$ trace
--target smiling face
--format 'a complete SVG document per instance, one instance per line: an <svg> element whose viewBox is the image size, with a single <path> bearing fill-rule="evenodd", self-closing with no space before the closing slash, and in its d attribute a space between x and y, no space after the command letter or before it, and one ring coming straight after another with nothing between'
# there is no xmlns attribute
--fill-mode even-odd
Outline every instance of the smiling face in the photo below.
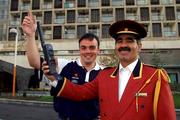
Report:
<svg viewBox="0 0 180 120"><path fill-rule="evenodd" d="M97 40L95 38L92 40L91 40L87 38L84 39L83 38L79 44L80 56L82 65L85 66L93 64L94 66L96 58L99 52L99 49Z"/></svg>
<svg viewBox="0 0 180 120"><path fill-rule="evenodd" d="M118 35L118 36L116 40L115 47L116 56L117 55L123 67L125 67L136 60L138 57L140 50L141 52L142 45L140 41L141 40L136 40L135 36L131 34L122 34Z"/></svg>

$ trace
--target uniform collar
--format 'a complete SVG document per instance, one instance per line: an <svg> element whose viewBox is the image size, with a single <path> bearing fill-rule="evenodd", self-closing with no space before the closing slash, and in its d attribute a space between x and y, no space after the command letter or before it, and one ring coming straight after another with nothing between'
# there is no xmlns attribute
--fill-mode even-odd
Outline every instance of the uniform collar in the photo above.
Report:
<svg viewBox="0 0 180 120"><path fill-rule="evenodd" d="M135 61L130 64L126 67L124 67L130 70L130 72L134 72L133 71L138 61L138 59L135 60ZM119 70L123 69L123 67L120 62L119 69Z"/></svg>
<svg viewBox="0 0 180 120"><path fill-rule="evenodd" d="M130 65L131 67L130 68L132 71L134 79L138 79L142 77L142 66L143 66L141 62L138 58L137 61L134 61L133 63L131 63L132 64L132 66ZM115 77L120 69L119 69L120 65L115 68L115 70L112 72L111 77ZM134 66L134 67L133 67ZM133 69L134 68L134 69Z"/></svg>

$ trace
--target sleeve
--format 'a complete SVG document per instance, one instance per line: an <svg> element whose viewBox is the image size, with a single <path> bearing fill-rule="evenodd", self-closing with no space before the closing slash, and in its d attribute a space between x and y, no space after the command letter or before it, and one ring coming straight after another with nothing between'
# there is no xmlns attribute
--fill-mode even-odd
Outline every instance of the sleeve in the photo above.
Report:
<svg viewBox="0 0 180 120"><path fill-rule="evenodd" d="M92 81L82 85L74 84L70 82L70 81L65 78L63 81L58 81L58 83L57 87L52 89L52 91L51 91L53 96L56 95L60 97L65 97L65 98L77 101L88 100L98 98L98 80L96 79Z"/></svg>
<svg viewBox="0 0 180 120"><path fill-rule="evenodd" d="M173 97L169 84L169 78L165 70L161 70L161 74L160 75L161 79L161 83L159 97L157 109L157 120L176 120L176 115L175 110Z"/></svg>

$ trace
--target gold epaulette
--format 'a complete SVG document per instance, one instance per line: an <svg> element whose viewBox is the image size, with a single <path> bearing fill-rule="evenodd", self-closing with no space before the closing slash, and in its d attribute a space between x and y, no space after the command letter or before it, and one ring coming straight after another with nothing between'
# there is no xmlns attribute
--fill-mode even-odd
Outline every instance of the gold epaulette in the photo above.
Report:
<svg viewBox="0 0 180 120"><path fill-rule="evenodd" d="M166 82L170 83L171 81L166 71L162 68L160 70L161 74Z"/></svg>

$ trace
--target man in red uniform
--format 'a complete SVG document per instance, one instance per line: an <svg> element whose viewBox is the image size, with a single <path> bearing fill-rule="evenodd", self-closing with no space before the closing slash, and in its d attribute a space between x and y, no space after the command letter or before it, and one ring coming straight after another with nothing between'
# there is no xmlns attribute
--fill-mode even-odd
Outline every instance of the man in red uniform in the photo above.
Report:
<svg viewBox="0 0 180 120"><path fill-rule="evenodd" d="M75 85L65 78L61 78L60 80L56 80L54 76L47 75L48 71L48 67L44 62L43 68L42 68L47 78L53 82L54 95L60 96L78 101L83 100L87 100L97 98L99 98L100 106L100 112L101 120L176 120L176 116L175 112L173 99L171 91L168 83L170 79L164 69L158 68L144 64L140 61L139 54L142 48L141 39L147 36L147 32L142 25L134 21L128 20L122 20L115 23L111 25L109 29L109 33L115 40L115 51L120 61L118 67L113 67L107 68L101 71L96 78L96 79L89 83L82 85Z"/></svg>

